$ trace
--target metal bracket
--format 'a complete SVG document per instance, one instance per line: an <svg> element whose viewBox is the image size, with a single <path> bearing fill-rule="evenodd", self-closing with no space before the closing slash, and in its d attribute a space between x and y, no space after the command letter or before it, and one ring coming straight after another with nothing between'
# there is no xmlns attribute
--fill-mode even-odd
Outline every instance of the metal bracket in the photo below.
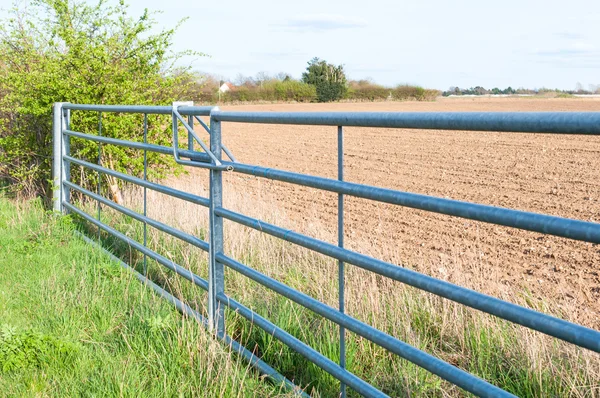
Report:
<svg viewBox="0 0 600 398"><path fill-rule="evenodd" d="M199 116L195 115L194 117L206 131L210 136L211 133L210 128L206 124ZM222 147L223 150L232 162L237 162L237 161L229 149L223 144Z"/></svg>
<svg viewBox="0 0 600 398"><path fill-rule="evenodd" d="M185 120L177 110L178 106L174 105L172 109L173 123L172 129L173 131L173 153L175 161L179 164L190 166L210 169L231 171L234 168L230 165L224 165L206 145L194 131L193 129ZM188 132L202 148L212 160L212 163L182 160L179 155L178 134L178 125L177 121L181 122ZM202 122L201 122L205 129L209 128ZM228 149L226 152L231 159Z"/></svg>

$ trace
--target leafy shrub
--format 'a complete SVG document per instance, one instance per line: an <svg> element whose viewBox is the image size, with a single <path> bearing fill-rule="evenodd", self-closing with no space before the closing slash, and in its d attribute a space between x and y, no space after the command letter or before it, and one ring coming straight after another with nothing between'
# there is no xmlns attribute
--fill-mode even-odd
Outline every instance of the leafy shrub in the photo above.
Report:
<svg viewBox="0 0 600 398"><path fill-rule="evenodd" d="M425 91L422 87L416 86L402 85L398 85L393 91L393 97L398 100L404 100L413 99L420 100L423 98Z"/></svg>
<svg viewBox="0 0 600 398"><path fill-rule="evenodd" d="M276 81L265 83L265 90L272 90L276 99L281 101L312 102L317 98L317 91L315 86L298 81L292 80L285 81Z"/></svg>
<svg viewBox="0 0 600 398"><path fill-rule="evenodd" d="M184 54L172 54L170 50L175 30L164 30L153 34L156 23L147 11L138 19L128 17L124 4L109 6L105 1L93 6L82 0L38 0L21 9L16 9L13 16L0 25L0 30L5 32L0 39L0 170L0 180L8 181L14 191L29 194L49 194L49 186L52 150L52 103L57 102L104 104L169 104L186 90L187 72L168 66ZM139 140L142 135L142 119L140 115L104 114L103 119L103 134L122 139ZM118 170L141 174L142 161L138 151L109 146L103 148L105 164ZM98 126L98 115L90 112L72 112L72 129L87 133L96 133ZM165 145L170 143L169 125L150 117L149 136L153 143ZM88 141L72 140L71 154L87 160L97 160L98 145ZM160 173L172 169L173 159L149 154L149 162L155 165L151 170ZM95 173L72 173L76 182L94 184Z"/></svg>
<svg viewBox="0 0 600 398"><path fill-rule="evenodd" d="M351 81L347 88L342 89L335 85L320 85L309 84L295 80L289 79L287 80L272 80L264 82L261 86L242 85L220 95L200 90L193 92L192 97L196 102L203 103L232 102L276 101L314 102L323 100L327 98L337 98L342 95L340 90L345 91L343 99L362 101L382 101L390 99L403 101L405 100L432 101L441 93L437 90L424 89L420 87L403 85L394 89L368 82L360 81L361 82Z"/></svg>
<svg viewBox="0 0 600 398"><path fill-rule="evenodd" d="M74 344L60 340L55 337L32 331L22 331L18 332L17 329L8 325L0 325L0 372L7 372L36 367L38 368L48 364L52 361L67 364L72 361L77 350Z"/></svg>
<svg viewBox="0 0 600 398"><path fill-rule="evenodd" d="M289 79L291 80L279 81L276 80L265 82L262 87L253 87L241 86L221 94L221 101L226 102L270 101L283 101L310 102L314 101L317 97L316 87L302 82ZM194 100L205 102L215 102L219 99L217 94L213 94L209 101L201 101L206 98L204 95L196 96Z"/></svg>
<svg viewBox="0 0 600 398"><path fill-rule="evenodd" d="M425 89L419 86L399 85L392 91L392 95L394 99L399 100L407 100L428 101L433 100L441 93L437 90Z"/></svg>
<svg viewBox="0 0 600 398"><path fill-rule="evenodd" d="M370 83L368 84L362 84L350 85L347 92L346 97L347 99L363 101L370 101L385 100L389 98L392 90L383 86L378 85Z"/></svg>

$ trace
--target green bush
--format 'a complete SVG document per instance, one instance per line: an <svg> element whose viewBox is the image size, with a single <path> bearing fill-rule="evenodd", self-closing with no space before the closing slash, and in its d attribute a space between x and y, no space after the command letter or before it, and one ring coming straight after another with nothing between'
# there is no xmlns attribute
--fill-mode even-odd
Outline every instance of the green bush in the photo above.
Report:
<svg viewBox="0 0 600 398"><path fill-rule="evenodd" d="M406 100L429 101L433 100L441 94L438 90L426 89L419 86L399 85L392 91L392 95L394 99L399 100Z"/></svg>
<svg viewBox="0 0 600 398"><path fill-rule="evenodd" d="M317 91L315 86L298 81L290 80L285 81L275 81L266 83L263 90L272 90L276 99L276 100L283 101L310 102L314 101L317 97Z"/></svg>
<svg viewBox="0 0 600 398"><path fill-rule="evenodd" d="M422 87L416 86L403 85L399 85L392 91L394 99L399 100L403 100L414 99L418 100L422 99L425 91Z"/></svg>
<svg viewBox="0 0 600 398"><path fill-rule="evenodd" d="M342 65L336 66L316 57L308 62L308 66L302 77L302 82L316 86L316 94L318 102L328 102L340 100L345 97L347 89L347 85L345 73Z"/></svg>
<svg viewBox="0 0 600 398"><path fill-rule="evenodd" d="M127 16L125 3L109 7L104 1L91 6L82 0L38 0L21 9L17 8L0 26L4 33L0 39L0 170L0 180L8 182L13 191L30 195L49 194L52 150L52 103L57 102L104 104L169 104L185 91L189 80L187 70L178 70L169 65L186 54L170 52L173 41L174 29L154 33L156 22L146 10L137 20ZM142 115L104 114L102 122L103 134L117 138L139 141L142 136ZM105 163L118 170L141 174L142 158L137 151L105 145L103 152ZM72 129L86 133L97 133L99 119L96 113L72 112ZM151 117L148 134L155 144L170 144L169 124ZM88 141L72 140L71 152L75 157L97 161L98 145ZM160 174L172 169L172 159L150 156L153 172ZM85 185L94 184L95 173L73 173L74 180Z"/></svg>
<svg viewBox="0 0 600 398"><path fill-rule="evenodd" d="M261 86L241 86L220 95L216 93L198 90L190 95L196 102L213 104L219 102L246 102L261 101L300 102L322 102L326 98L336 98L341 94L341 88L335 85L316 85L290 79L285 81L275 80L267 81ZM433 101L441 93L437 90L425 89L420 87L403 85L396 88L390 88L372 83L362 84L351 82L348 87L343 89L345 93L343 98L352 101L384 101L390 99L402 101L410 100L425 101Z"/></svg>
<svg viewBox="0 0 600 398"><path fill-rule="evenodd" d="M383 86L378 85L374 84L370 84L366 85L351 85L348 89L346 96L346 98L351 100L368 101L378 101L385 100L389 98L392 90Z"/></svg>
<svg viewBox="0 0 600 398"><path fill-rule="evenodd" d="M273 80L265 82L262 86L253 87L241 86L220 95L220 101L225 102L241 102L264 101L282 101L311 102L315 101L317 97L316 87L302 82L289 79L284 81ZM214 93L198 92L193 97L196 102L213 103L219 101L219 97L218 93Z"/></svg>

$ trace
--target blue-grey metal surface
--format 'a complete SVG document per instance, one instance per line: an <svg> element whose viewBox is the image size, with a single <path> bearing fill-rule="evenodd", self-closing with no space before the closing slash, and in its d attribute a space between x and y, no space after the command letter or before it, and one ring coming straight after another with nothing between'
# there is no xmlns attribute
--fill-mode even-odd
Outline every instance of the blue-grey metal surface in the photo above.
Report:
<svg viewBox="0 0 600 398"><path fill-rule="evenodd" d="M250 123L316 125L372 127L426 129L514 132L573 134L585 134L596 135L600 134L600 112L257 112L221 111L214 114L216 119L223 122L239 122Z"/></svg>
<svg viewBox="0 0 600 398"><path fill-rule="evenodd" d="M62 170L62 145L63 141L62 130L62 109L63 103L55 103L53 106L53 160L52 164L53 184L53 210L57 212L61 212L62 192L61 182L63 181Z"/></svg>
<svg viewBox="0 0 600 398"><path fill-rule="evenodd" d="M223 162L226 165L230 165L236 172L330 191L367 199L464 218L573 239L594 243L600 243L600 224L596 223L504 208L493 206L448 199L413 193L405 192L336 180L247 164Z"/></svg>
<svg viewBox="0 0 600 398"><path fill-rule="evenodd" d="M113 138L81 133L69 130L64 130L62 134L69 136L107 144L148 151L158 153L169 155L173 155L173 148L152 144L147 144L139 142L127 141ZM210 157L205 153L186 150L180 150L178 155L200 162L210 162Z"/></svg>
<svg viewBox="0 0 600 398"><path fill-rule="evenodd" d="M178 163L191 166L211 168L218 168L222 165L220 159L215 156L212 152L196 134L193 129L179 113L174 106L172 111L173 115L173 125L172 129L173 135L173 154L175 159ZM191 135L194 140L199 144L204 151L210 158L212 162L205 165L201 163L194 163L190 161L183 161L179 158L178 135L178 120L182 123L188 133L188 137Z"/></svg>
<svg viewBox="0 0 600 398"><path fill-rule="evenodd" d="M237 161L234 156L232 152L223 144L222 145L222 149L232 162L236 162ZM194 117L200 124L205 130L209 135L210 133L210 129L199 116L194 116Z"/></svg>
<svg viewBox="0 0 600 398"><path fill-rule="evenodd" d="M143 130L143 140L145 145L147 145L148 121L148 115L144 113ZM143 186L143 213L144 217L147 217L147 187ZM148 166L147 157L147 149L144 149L144 154L143 177L144 181L147 181L147 170ZM143 243L144 247L147 247L147 223L145 220L143 223ZM147 275L147 257L148 256L144 255L143 262L143 275ZM194 149L192 147L190 150ZM100 192L97 193L100 194Z"/></svg>
<svg viewBox="0 0 600 398"><path fill-rule="evenodd" d="M209 232L210 236L209 249L209 297L208 301L209 321L211 328L219 335L225 334L224 315L224 309L217 300L217 296L224 293L224 268L222 263L218 262L216 258L217 254L223 253L224 238L223 237L223 218L215 213L214 209L222 206L223 197L222 176L222 171L217 169L211 169L209 172L209 187L210 191L209 206ZM211 111L210 128L210 151L214 154L216 163L219 164L222 156L221 135L221 123L213 119Z"/></svg>
<svg viewBox="0 0 600 398"><path fill-rule="evenodd" d="M483 380L424 352L369 325L336 310L303 293L297 291L284 284L262 274L225 255L219 255L217 259L230 268L293 301L338 324L394 353L455 384L470 392L482 396L503 396L507 397L511 395Z"/></svg>
<svg viewBox="0 0 600 398"><path fill-rule="evenodd" d="M64 201L63 206L88 221L104 230L106 232L116 237L147 256L152 259L198 286L207 291L208 289L208 282L192 272L150 249L147 248L138 242L113 228L97 220L80 209Z"/></svg>
<svg viewBox="0 0 600 398"><path fill-rule="evenodd" d="M338 308L341 313L345 313L345 296L344 263L342 260L338 260ZM337 131L337 142L338 178L339 182L344 180L344 160L343 137L343 126L338 126ZM338 193L338 245L340 248L344 248L344 196L342 193ZM345 368L346 364L345 331L344 327L340 324L339 329L340 367ZM340 393L342 398L346 398L346 385L341 383Z"/></svg>
<svg viewBox="0 0 600 398"><path fill-rule="evenodd" d="M164 298L183 314L193 318L201 325L205 328L208 328L208 320L195 310L147 278L145 275L138 272L120 259L97 243L78 231L74 232L89 244L105 253L113 261L132 273L141 283L149 287L160 296ZM266 363L235 340L226 335L221 338L224 344L231 347L232 351L246 359L250 364L258 369L260 373L266 376L277 385L282 385L302 397L306 398L310 397L298 387Z"/></svg>
<svg viewBox="0 0 600 398"><path fill-rule="evenodd" d="M600 353L600 332L538 312L441 280L389 263L318 240L223 208L218 208L214 211L224 218L323 254L346 262L437 295L513 322L595 351Z"/></svg>
<svg viewBox="0 0 600 398"><path fill-rule="evenodd" d="M70 162L64 159L70 155L70 136L62 136L61 139L62 144L61 147L61 155L63 160L61 164L61 175L62 181L70 181L70 169L71 171ZM61 125L63 129L70 129L70 111L63 106L62 109ZM61 203L70 202L70 192L67 187L61 186L60 190L61 194ZM64 211L64 205L60 208Z"/></svg>
<svg viewBox="0 0 600 398"><path fill-rule="evenodd" d="M339 380L343 381L349 386L366 397L388 397L383 393L368 383L359 378L355 375L340 367L334 362L301 341L248 308L231 298L220 294L217 299L231 309L286 345L320 367Z"/></svg>
<svg viewBox="0 0 600 398"><path fill-rule="evenodd" d="M96 165L92 163L68 156L64 156L65 161L74 163L96 171L101 171L102 173L110 175L130 183L151 189L157 192L171 196L193 203L201 205L205 207L209 207L209 200L205 198L179 190L164 186L160 184L154 183L106 168Z"/></svg>
<svg viewBox="0 0 600 398"><path fill-rule="evenodd" d="M190 151L194 151L194 139L193 135L189 134L188 135L188 150ZM189 115L187 121L192 130L194 129L194 116L190 115Z"/></svg>
<svg viewBox="0 0 600 398"><path fill-rule="evenodd" d="M64 109L84 111L92 111L118 113L159 114L168 115L172 115L173 106L157 106L135 105L97 105L79 104L63 103ZM210 112L213 107L209 106L177 106L178 112L182 115L210 116Z"/></svg>
<svg viewBox="0 0 600 398"><path fill-rule="evenodd" d="M97 194L100 195L102 186L102 173L99 171L97 171L97 176L98 180L97 185ZM98 112L98 136L102 136L102 112ZM98 142L98 165L102 166L102 143ZM97 203L97 220L101 222L101 206L99 200ZM98 226L98 234L97 238L99 243L101 240L101 230ZM144 162L144 173L146 173L146 162ZM144 152L144 156L146 156L146 152ZM144 262L146 258L144 254ZM144 227L144 234L145 232L145 225Z"/></svg>
<svg viewBox="0 0 600 398"><path fill-rule="evenodd" d="M345 328L414 363L469 392L481 396L512 396L506 392L477 377L411 346L344 313L344 263L349 263L423 290L592 350L600 353L600 332L510 303L367 256L344 249L344 194L367 199L600 244L600 224L398 191L343 181L343 126L386 127L429 129L499 131L577 134L600 134L600 113L306 113L224 112L212 107L177 107L81 105L64 103L54 105L54 180L56 186L54 208L66 210L76 214L205 290L209 291L209 313L207 319L139 274L138 278L175 305L179 310L195 318L204 325L209 325L217 337L233 347L246 359L277 382L293 388L293 384L225 334L223 304L237 312L340 380L342 397L347 385L365 396L384 396L381 392L345 369ZM338 244L334 245L222 208L223 168L237 172L338 193ZM320 125L338 126L338 176L336 180L239 163L222 144L221 125L224 121L235 122ZM254 270L225 255L223 251L223 218L299 245L338 260L339 307L335 309ZM340 365L336 364L269 321L226 295L224 291L224 265L291 300L338 324L340 328ZM146 188L209 208L209 243L148 217L146 213ZM175 155L185 165L209 168L210 199L147 181L147 151ZM69 110L105 112L144 113L144 142L131 142L102 136L100 118L98 136L69 130ZM144 150L144 178L138 178L69 156L69 141L70 137L106 144ZM68 171L71 163L144 187L144 212L140 214L102 196L99 184L96 194L71 182ZM209 252L209 281L205 280L146 247L146 224ZM179 150L175 141L172 148L147 143L147 114L169 114L173 119L173 132L176 140L177 120L181 121L193 138L193 116L210 133L210 149L196 153L188 140L188 150ZM144 240L143 245L101 222L99 212L97 220L69 202L68 192L72 189L97 202L144 223ZM221 162L222 151L226 152L232 162ZM210 127L197 116L210 116ZM179 156L189 159L183 162Z"/></svg>
<svg viewBox="0 0 600 398"><path fill-rule="evenodd" d="M209 252L209 244L206 242L194 236L172 227L168 225L148 217L144 214L140 214L132 210L94 193L80 186L66 180L63 184L97 201L118 211L141 222L168 234L194 246L206 252Z"/></svg>

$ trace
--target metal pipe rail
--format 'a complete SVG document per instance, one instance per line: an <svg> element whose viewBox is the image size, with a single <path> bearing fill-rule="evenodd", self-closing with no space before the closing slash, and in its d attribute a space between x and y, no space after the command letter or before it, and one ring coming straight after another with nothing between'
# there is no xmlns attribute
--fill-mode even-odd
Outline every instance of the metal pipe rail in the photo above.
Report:
<svg viewBox="0 0 600 398"><path fill-rule="evenodd" d="M74 213L208 292L208 319L138 273L136 277L172 303L182 312L191 316L214 331L215 335L275 381L299 391L293 384L225 334L224 310L227 306L340 380L342 397L346 395L346 386L366 396L386 396L382 392L345 369L345 329L355 333L407 360L478 396L513 396L491 384L344 313L344 263L350 264L591 350L600 353L600 332L504 301L380 260L345 249L343 244L344 232L343 202L346 195L598 244L600 240L600 224L596 223L411 193L343 181L343 126L573 134L600 135L600 112L554 113L541 112L531 113L323 113L229 112L210 107L195 107L86 105L59 103L55 105L54 130L54 153L55 209ZM333 245L223 208L222 203L222 171L230 171L338 193L338 245ZM338 180L330 179L240 163L221 143L221 122L321 125L338 127ZM339 309L333 308L245 265L226 255L223 248L223 218L338 260ZM224 288L224 265L340 326L340 362L336 364L315 350L226 294ZM208 208L210 225L209 243L146 216L146 188ZM186 158L184 164L209 169L210 198L205 198L148 181L146 177L146 155L147 151ZM101 121L98 135L80 133L70 127L70 111L84 111L144 114L144 142L125 141L101 135ZM103 197L99 185L96 194L70 181L71 163L145 188L143 215ZM70 139L90 140L101 145L115 145L144 151L144 179L102 167L100 151L97 164L70 155ZM146 247L146 225L157 229L209 253L209 280L205 280ZM204 152L193 151L193 141L189 140L188 150L179 149L175 140L172 147L149 144L146 139L147 114L170 115L173 121L173 138L177 140L175 120L181 122L191 133L194 119L210 134L210 148L202 144ZM144 243L139 243L100 221L100 205L107 206L144 224ZM98 203L98 219L72 205L69 194L71 189ZM226 152L231 161L222 161L222 152ZM209 126L199 116L210 116Z"/></svg>
<svg viewBox="0 0 600 398"><path fill-rule="evenodd" d="M177 310L183 314L195 319L203 327L208 328L208 321L206 318L186 304L150 280L144 275L138 272L99 244L85 235L78 231L75 231L84 241L102 251L116 263L120 265L125 269L133 273L136 278L143 284L149 287L159 295L175 306ZM301 396L308 398L309 396L301 391L290 381L235 340L227 335L216 336L227 346L231 347L232 351L243 357L247 361L270 379L277 385L283 385L290 390L295 391Z"/></svg>
<svg viewBox="0 0 600 398"><path fill-rule="evenodd" d="M443 214L531 231L594 243L600 243L600 224L596 223L492 206L448 199L413 193L405 192L307 175L275 169L238 163L223 162L224 165L230 165L236 172L255 176L309 187L371 200Z"/></svg>
<svg viewBox="0 0 600 398"><path fill-rule="evenodd" d="M137 105L102 105L80 104L61 103L64 110L72 110L89 111L113 113L153 114L172 115L173 106L159 106ZM202 106L198 107L194 106L178 106L178 110L180 114L188 116L209 116L213 107L209 106Z"/></svg>
<svg viewBox="0 0 600 398"><path fill-rule="evenodd" d="M417 288L516 323L600 353L600 332L535 311L441 280L389 263L324 242L244 215L221 208L216 208L216 214L237 223L328 256L376 273Z"/></svg>
<svg viewBox="0 0 600 398"><path fill-rule="evenodd" d="M244 112L217 111L212 113L215 120L223 122L312 125L399 128L453 130L542 133L600 135L600 112L398 112Z"/></svg>

